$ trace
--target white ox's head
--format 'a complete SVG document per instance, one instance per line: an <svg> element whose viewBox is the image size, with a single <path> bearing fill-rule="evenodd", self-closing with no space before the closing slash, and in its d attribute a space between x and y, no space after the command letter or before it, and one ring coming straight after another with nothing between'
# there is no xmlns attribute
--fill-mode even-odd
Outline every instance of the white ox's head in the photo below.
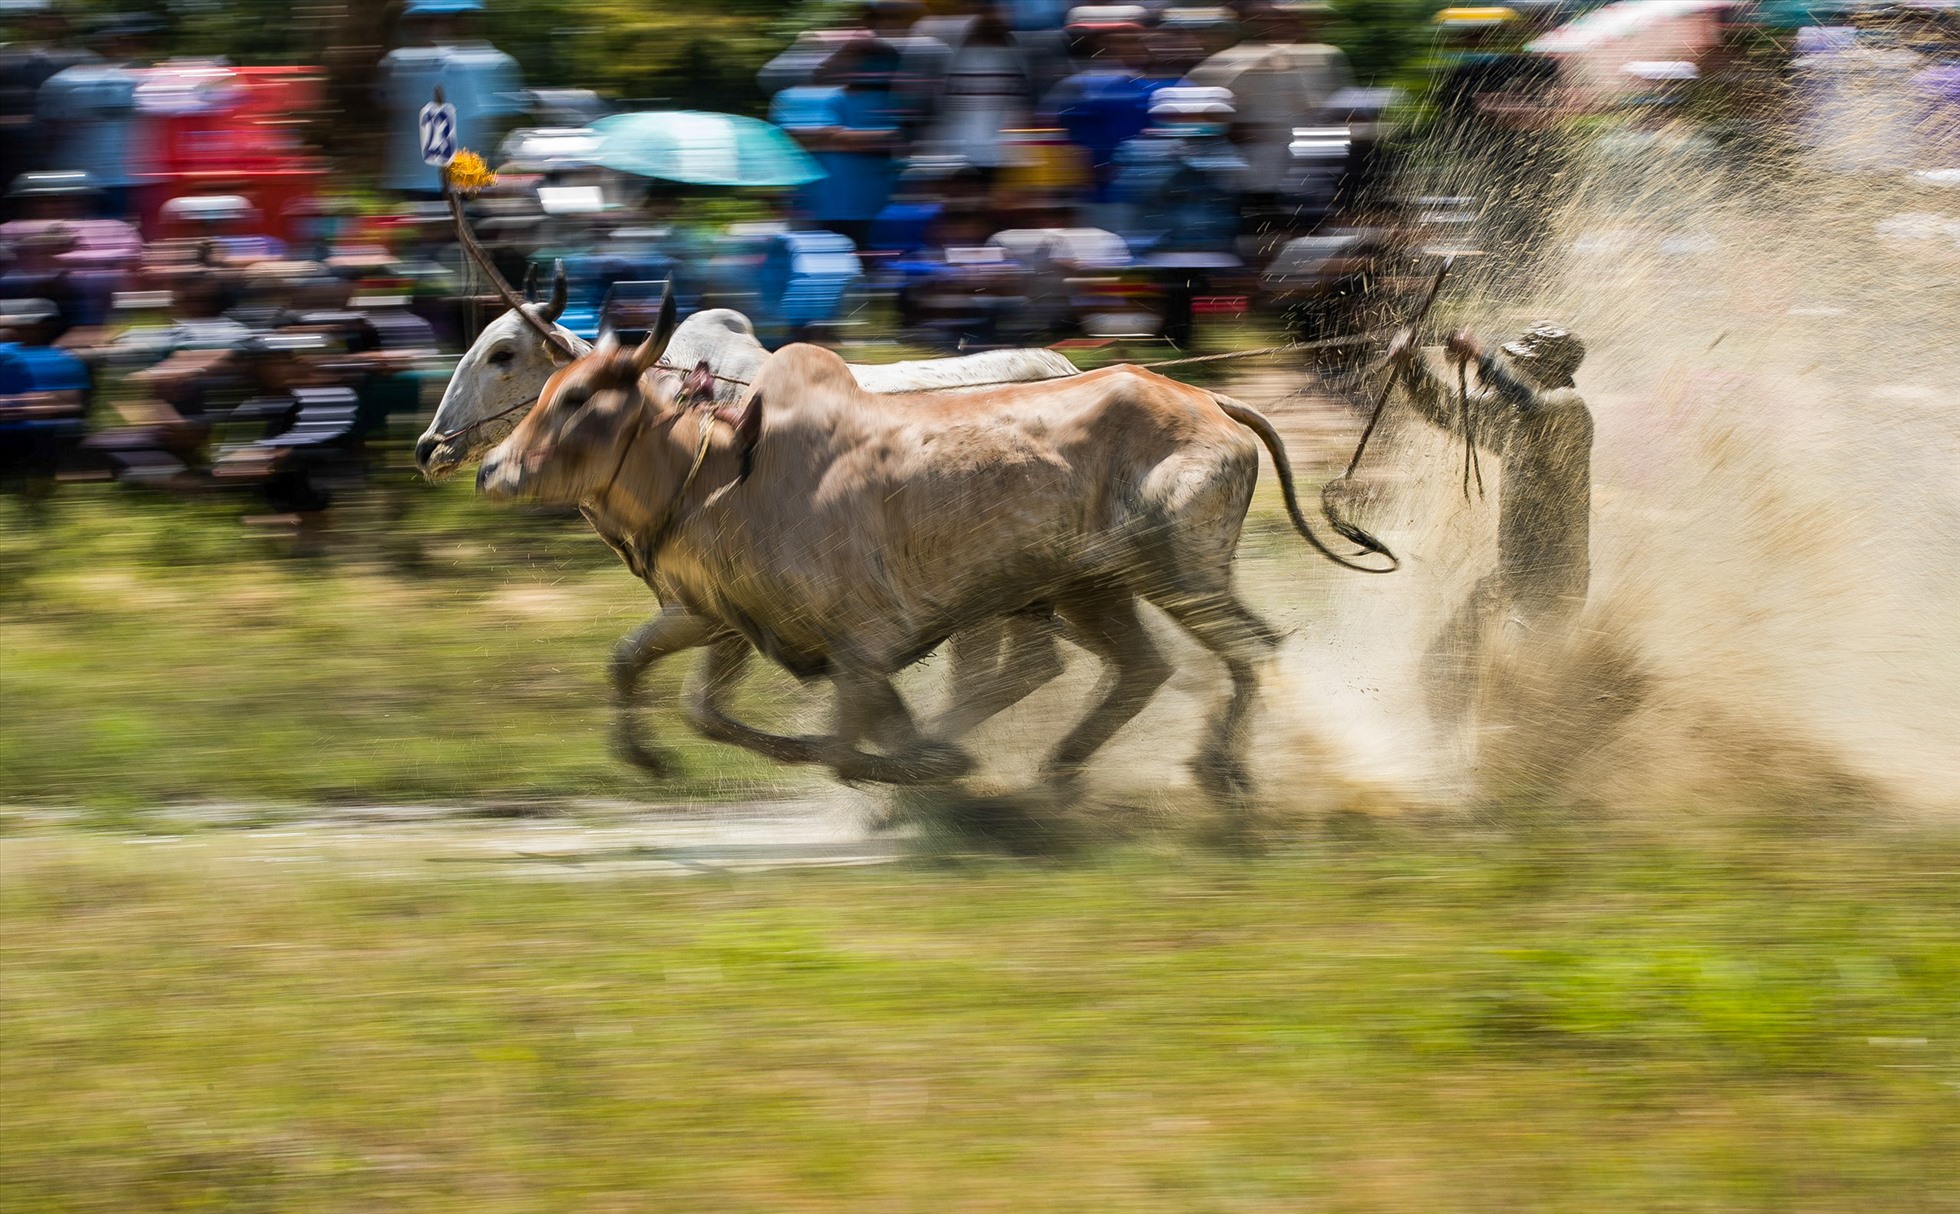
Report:
<svg viewBox="0 0 1960 1214"><path fill-rule="evenodd" d="M565 353L548 345L536 325L512 308L490 322L459 361L430 424L415 446L416 464L429 480L440 480L495 446L517 426L552 374L567 361ZM561 271L550 301L524 305L534 319L552 327L577 354L588 353L592 346L553 323L565 307L566 287Z"/></svg>

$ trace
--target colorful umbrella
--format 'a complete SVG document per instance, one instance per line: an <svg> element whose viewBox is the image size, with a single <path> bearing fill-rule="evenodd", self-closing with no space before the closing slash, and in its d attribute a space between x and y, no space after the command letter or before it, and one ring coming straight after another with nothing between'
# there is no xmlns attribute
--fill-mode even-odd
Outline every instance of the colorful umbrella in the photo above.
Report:
<svg viewBox="0 0 1960 1214"><path fill-rule="evenodd" d="M825 176L824 169L787 134L771 124L742 116L698 111L632 112L609 116L586 128L600 137L597 149L590 157L591 163L620 172L690 184L757 188L798 186Z"/></svg>

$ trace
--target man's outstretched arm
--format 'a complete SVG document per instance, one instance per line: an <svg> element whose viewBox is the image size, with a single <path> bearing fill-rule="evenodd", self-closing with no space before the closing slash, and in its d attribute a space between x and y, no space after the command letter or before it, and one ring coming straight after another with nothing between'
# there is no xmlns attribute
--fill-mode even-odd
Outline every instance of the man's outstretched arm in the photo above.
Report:
<svg viewBox="0 0 1960 1214"><path fill-rule="evenodd" d="M1456 404L1451 387L1433 369L1414 343L1413 335L1405 329L1395 337L1388 348L1387 355L1396 377L1404 386L1410 402L1425 419L1441 428L1452 429L1456 427Z"/></svg>
<svg viewBox="0 0 1960 1214"><path fill-rule="evenodd" d="M1480 382L1469 387L1468 402L1472 426L1482 444L1500 447L1514 417L1534 406L1536 392L1500 362L1484 353L1467 332L1458 332L1446 342L1445 351L1454 359L1476 358ZM1406 330L1391 343L1388 353L1411 403L1428 422L1453 433L1461 431L1462 421L1458 385L1438 374L1414 346Z"/></svg>
<svg viewBox="0 0 1960 1214"><path fill-rule="evenodd" d="M1529 413L1538 406L1537 390L1516 375L1505 361L1480 349L1474 355L1479 378L1489 391L1490 396L1507 407L1522 413Z"/></svg>

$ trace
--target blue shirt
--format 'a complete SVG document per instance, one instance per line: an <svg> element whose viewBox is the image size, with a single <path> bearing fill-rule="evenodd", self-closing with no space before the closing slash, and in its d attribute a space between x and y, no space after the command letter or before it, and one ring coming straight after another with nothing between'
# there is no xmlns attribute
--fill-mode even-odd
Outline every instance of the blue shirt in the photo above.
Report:
<svg viewBox="0 0 1960 1214"><path fill-rule="evenodd" d="M438 192L441 186L437 169L422 162L418 121L421 108L432 101L435 85L441 84L446 100L457 112L457 146L490 158L501 125L497 120L523 111L522 80L516 61L486 44L456 46L403 48L390 52L380 64L380 86L388 129L383 185L392 190Z"/></svg>
<svg viewBox="0 0 1960 1214"><path fill-rule="evenodd" d="M1149 105L1155 92L1176 82L1167 78L1146 78L1127 71L1094 68L1077 73L1062 81L1050 95L1045 108L1052 111L1072 142L1088 151L1100 178L1105 176L1118 148L1125 142L1140 135L1149 123Z"/></svg>
<svg viewBox="0 0 1960 1214"><path fill-rule="evenodd" d="M73 66L51 76L40 88L37 99L37 118L47 126L47 162L54 169L87 171L95 186L112 189L132 186L143 178L148 159L143 141L136 138L137 114L135 102L136 74L116 64L94 62Z"/></svg>
<svg viewBox="0 0 1960 1214"><path fill-rule="evenodd" d="M89 371L81 360L67 351L53 347L0 343L0 398L39 392L75 391L86 392L90 387Z"/></svg>
<svg viewBox="0 0 1960 1214"><path fill-rule="evenodd" d="M1113 226L1138 253L1197 252L1227 253L1233 249L1240 225L1237 192L1246 167L1243 159L1222 135L1182 138L1166 133L1151 133L1126 142L1118 151L1111 193L1119 216Z"/></svg>
<svg viewBox="0 0 1960 1214"><path fill-rule="evenodd" d="M812 155L827 175L800 188L798 201L806 212L818 221L866 221L875 218L889 199L896 181L895 165L889 152L812 151ZM835 128L856 131L894 132L895 126L888 94L882 89L846 89L834 86L797 86L779 91L771 105L770 120L789 131Z"/></svg>
<svg viewBox="0 0 1960 1214"><path fill-rule="evenodd" d="M1009 27L1014 30L1038 30L1061 29L1065 23L1070 6L1069 0L1007 0L1001 7L1005 10Z"/></svg>

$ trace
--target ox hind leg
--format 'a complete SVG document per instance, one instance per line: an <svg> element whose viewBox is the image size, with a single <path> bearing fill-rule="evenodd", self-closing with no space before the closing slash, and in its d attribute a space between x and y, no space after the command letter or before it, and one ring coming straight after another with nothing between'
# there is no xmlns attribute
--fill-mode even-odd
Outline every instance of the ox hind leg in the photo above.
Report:
<svg viewBox="0 0 1960 1214"><path fill-rule="evenodd" d="M1279 635L1227 587L1204 593L1166 593L1149 598L1224 662L1232 684L1224 710L1216 716L1192 767L1201 788L1222 800L1249 794L1252 783L1242 758L1247 739L1246 725L1257 694L1256 663L1277 649Z"/></svg>
<svg viewBox="0 0 1960 1214"><path fill-rule="evenodd" d="M1094 708L1064 737L1043 767L1044 775L1052 779L1072 779L1096 751L1103 747L1120 728L1138 715L1167 679L1171 668L1149 637L1138 614L1136 597L1127 589L1113 589L1057 608L1073 629L1073 636L1106 663Z"/></svg>
<svg viewBox="0 0 1960 1214"><path fill-rule="evenodd" d="M950 642L953 701L930 725L928 731L934 737L956 739L1023 699L1061 674L1064 668L1058 645L1056 621L1046 616L1027 614L979 625L957 632Z"/></svg>

